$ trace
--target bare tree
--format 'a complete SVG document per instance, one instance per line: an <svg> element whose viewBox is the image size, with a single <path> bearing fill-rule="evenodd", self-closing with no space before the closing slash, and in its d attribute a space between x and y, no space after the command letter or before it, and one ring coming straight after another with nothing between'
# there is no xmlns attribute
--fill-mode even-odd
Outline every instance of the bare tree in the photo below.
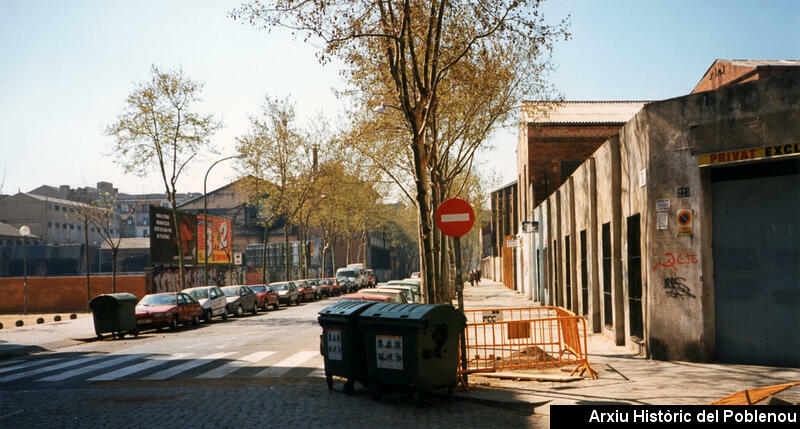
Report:
<svg viewBox="0 0 800 429"><path fill-rule="evenodd" d="M209 145L209 138L223 125L211 115L202 115L194 111L194 103L198 102L202 85L190 80L180 69L164 72L152 65L150 79L137 85L126 101L126 108L116 121L107 127L106 133L115 138L113 149L114 162L122 166L127 173L145 176L152 174L154 167L159 171L172 209L174 230L177 236L179 269L181 288L185 287L184 259L185 251L179 224L176 198L178 182L183 171L198 152L206 148L213 152Z"/></svg>

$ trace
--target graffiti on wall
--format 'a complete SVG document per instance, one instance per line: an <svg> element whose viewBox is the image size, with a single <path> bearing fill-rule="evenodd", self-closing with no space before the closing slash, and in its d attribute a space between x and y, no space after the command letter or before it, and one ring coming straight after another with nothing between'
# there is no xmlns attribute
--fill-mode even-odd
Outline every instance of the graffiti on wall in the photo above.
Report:
<svg viewBox="0 0 800 429"><path fill-rule="evenodd" d="M691 291L689 287L684 283L686 279L682 277L665 277L664 280L663 285L666 295L672 298L678 298L683 299L684 297L697 298Z"/></svg>
<svg viewBox="0 0 800 429"><path fill-rule="evenodd" d="M698 263L699 261L696 254L680 253L664 253L664 259L655 264L652 268L654 270L659 267L670 268L677 272L677 265L693 265Z"/></svg>
<svg viewBox="0 0 800 429"><path fill-rule="evenodd" d="M663 290L668 297L680 299L687 298L695 299L696 295L692 293L691 289L686 283L686 278L671 274L663 278ZM663 258L651 268L655 270L660 267L670 269L676 274L680 266L697 264L699 261L697 254L685 253L677 253L669 252L663 254Z"/></svg>
<svg viewBox="0 0 800 429"><path fill-rule="evenodd" d="M181 290L180 281L180 273L178 268L170 267L156 267L150 272L146 274L146 289L147 293L152 293L173 292ZM220 267L208 267L209 284L216 285L220 285L241 283L235 274L231 279L226 268ZM205 285L203 266L184 267L185 282L186 288Z"/></svg>

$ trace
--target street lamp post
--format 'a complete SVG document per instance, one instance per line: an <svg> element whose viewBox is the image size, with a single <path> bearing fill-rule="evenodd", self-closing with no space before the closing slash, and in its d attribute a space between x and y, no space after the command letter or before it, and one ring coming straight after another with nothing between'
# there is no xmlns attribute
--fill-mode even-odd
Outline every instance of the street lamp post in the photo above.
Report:
<svg viewBox="0 0 800 429"><path fill-rule="evenodd" d="M23 314L27 314L27 303L28 299L27 286L27 239L31 232L30 228L27 226L22 226L19 228L19 232L23 239L23 257L24 261L23 265L24 279L23 283L24 287L23 296Z"/></svg>
<svg viewBox="0 0 800 429"><path fill-rule="evenodd" d="M204 284L208 286L208 253L207 230L207 178L212 168L219 163L223 161L235 158L241 159L247 156L244 154L239 154L226 157L218 160L209 167L205 175L204 181L203 204L203 248L204 256L203 254L204 268Z"/></svg>

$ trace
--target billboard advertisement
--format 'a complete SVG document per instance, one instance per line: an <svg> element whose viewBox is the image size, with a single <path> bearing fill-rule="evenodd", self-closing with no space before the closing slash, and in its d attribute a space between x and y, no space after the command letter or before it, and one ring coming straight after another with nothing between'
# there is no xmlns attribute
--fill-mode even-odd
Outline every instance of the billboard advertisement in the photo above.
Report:
<svg viewBox="0 0 800 429"><path fill-rule="evenodd" d="M198 252L197 259L198 263L203 264L207 259L209 264L228 264L231 262L232 246L232 225L230 220L219 218L209 216L205 222L203 215L197 215L198 221L197 238L198 236ZM203 240L203 230L205 227L205 243Z"/></svg>
<svg viewBox="0 0 800 429"><path fill-rule="evenodd" d="M178 263L178 244L172 209L151 205L149 206L150 242L151 264L156 264L173 265ZM197 245L197 219L195 215L178 211L178 226L180 230L184 263L191 264L196 263Z"/></svg>

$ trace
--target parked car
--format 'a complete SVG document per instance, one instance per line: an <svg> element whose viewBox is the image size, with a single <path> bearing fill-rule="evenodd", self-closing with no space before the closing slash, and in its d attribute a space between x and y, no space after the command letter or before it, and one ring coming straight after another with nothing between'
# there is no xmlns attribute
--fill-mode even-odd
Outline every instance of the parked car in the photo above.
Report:
<svg viewBox="0 0 800 429"><path fill-rule="evenodd" d="M195 298L201 305L203 309L202 319L207 323L214 317L220 317L226 321L228 316L227 307L227 300L222 290L216 286L203 286L184 289L182 292Z"/></svg>
<svg viewBox="0 0 800 429"><path fill-rule="evenodd" d="M388 286L396 285L401 286L407 286L411 288L413 293L415 297L415 302L419 303L422 302L421 291L421 281L418 279L407 279L403 280L392 280L387 283Z"/></svg>
<svg viewBox="0 0 800 429"><path fill-rule="evenodd" d="M258 300L257 296L249 287L241 285L224 286L221 289L226 296L227 302L227 309L230 314L240 317L244 314L245 310L249 311L253 314L258 314Z"/></svg>
<svg viewBox="0 0 800 429"><path fill-rule="evenodd" d="M407 303L417 303L416 296L410 286L398 285L387 285L383 286L378 286L377 289L380 290L396 290L401 292L406 299Z"/></svg>
<svg viewBox="0 0 800 429"><path fill-rule="evenodd" d="M387 302L393 302L391 297L386 295L368 294L364 294L354 293L352 294L347 294L340 297L339 302L346 301L370 300L374 301Z"/></svg>
<svg viewBox="0 0 800 429"><path fill-rule="evenodd" d="M366 288L358 291L356 294L381 295L389 296L393 299L390 302L406 303L411 302L407 300L405 295L399 290L385 289L370 288Z"/></svg>
<svg viewBox="0 0 800 429"><path fill-rule="evenodd" d="M323 292L323 288L322 286L317 279L311 279L307 281L313 286L313 287L315 294L315 299L321 299L324 294Z"/></svg>
<svg viewBox="0 0 800 429"><path fill-rule="evenodd" d="M366 269L365 271L367 284L372 287L376 286L377 281L376 276L373 270L371 269Z"/></svg>
<svg viewBox="0 0 800 429"><path fill-rule="evenodd" d="M199 325L201 315L203 314L202 306L193 298L186 293L178 292L172 292L170 293L161 293L145 295L137 304L135 308L135 314L137 326L140 330L154 328L159 329L167 326L173 331L177 330L179 325L190 323L195 326Z"/></svg>
<svg viewBox="0 0 800 429"><path fill-rule="evenodd" d="M338 269L336 273L336 279L342 282L346 282L347 286L346 291L349 292L354 292L362 287L359 271L350 267Z"/></svg>
<svg viewBox="0 0 800 429"><path fill-rule="evenodd" d="M342 290L341 286L335 277L331 278L321 279L327 283L328 291L328 296L337 296L341 294Z"/></svg>
<svg viewBox="0 0 800 429"><path fill-rule="evenodd" d="M299 298L301 302L309 301L313 301L315 297L314 287L306 280L296 280L294 282L298 289Z"/></svg>
<svg viewBox="0 0 800 429"><path fill-rule="evenodd" d="M329 283L328 279L324 278L318 278L320 279L316 279L317 284L320 286L322 295L327 297L332 295L331 292L331 286Z"/></svg>
<svg viewBox="0 0 800 429"><path fill-rule="evenodd" d="M280 304L291 305L293 302L295 305L299 305L299 294L297 288L294 283L290 282L280 282L276 283L271 283L270 285L273 289L277 291Z"/></svg>
<svg viewBox="0 0 800 429"><path fill-rule="evenodd" d="M256 284L247 286L257 295L258 301L258 305L265 311L267 311L269 306L271 306L275 309L279 309L279 302L277 293L271 286L262 284Z"/></svg>

